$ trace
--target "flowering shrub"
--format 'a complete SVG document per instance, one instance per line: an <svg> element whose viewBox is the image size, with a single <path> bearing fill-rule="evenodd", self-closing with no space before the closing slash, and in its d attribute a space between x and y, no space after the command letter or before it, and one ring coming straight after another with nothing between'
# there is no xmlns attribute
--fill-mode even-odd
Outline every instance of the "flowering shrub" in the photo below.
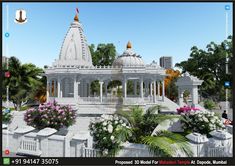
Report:
<svg viewBox="0 0 235 166"><path fill-rule="evenodd" d="M69 106L61 106L54 101L55 102L50 102L42 104L37 108L32 108L26 111L25 115L24 116L24 120L26 121L27 125L33 126L34 127L40 129L47 127L56 128L54 129L59 129L65 126L66 127L70 126L71 125L75 122L76 115L74 110Z"/></svg>
<svg viewBox="0 0 235 166"><path fill-rule="evenodd" d="M203 111L199 111L193 112L195 111L191 111L185 114L182 114L182 118L181 121L183 129L186 130L202 133L200 134L207 134L211 131L215 130L216 129L223 128L223 124L221 120L216 116L215 117L214 112Z"/></svg>
<svg viewBox="0 0 235 166"><path fill-rule="evenodd" d="M192 111L194 111L201 110L199 108L187 106L183 106L185 107L181 107L177 109L178 114L185 113Z"/></svg>
<svg viewBox="0 0 235 166"><path fill-rule="evenodd" d="M101 118L97 118L94 122L91 122L89 127L91 135L93 136L94 144L95 148L101 150L103 156L114 156L118 151L121 147L121 143L125 142L130 135L131 135L131 131L129 125L122 119L116 115L102 115Z"/></svg>
<svg viewBox="0 0 235 166"><path fill-rule="evenodd" d="M12 115L10 113L10 109L6 109L2 111L2 122L7 123L11 121L12 117Z"/></svg>

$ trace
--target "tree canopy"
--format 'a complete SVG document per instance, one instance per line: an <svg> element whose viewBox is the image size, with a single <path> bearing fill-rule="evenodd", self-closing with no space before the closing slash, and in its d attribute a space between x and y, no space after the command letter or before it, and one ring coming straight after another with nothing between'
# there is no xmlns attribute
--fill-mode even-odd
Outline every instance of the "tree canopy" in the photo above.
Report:
<svg viewBox="0 0 235 166"><path fill-rule="evenodd" d="M115 58L116 54L116 50L115 46L111 43L107 43L109 44L98 44L97 48L96 49L95 51L95 45L93 44L91 44L90 48L89 46L91 54L94 67L95 66L105 66L112 65L113 62Z"/></svg>
<svg viewBox="0 0 235 166"><path fill-rule="evenodd" d="M116 50L115 46L111 43L107 43L109 44L98 44L97 49L94 44L92 44L89 46L92 58L93 64L95 66L111 66L115 58L116 54ZM92 93L97 92L95 93L99 93L99 85L98 81L95 81L91 83L91 89Z"/></svg>
<svg viewBox="0 0 235 166"><path fill-rule="evenodd" d="M9 86L9 100L12 101L15 106L15 110L19 110L22 105L22 103L27 103L28 100L33 99L34 99L34 95L39 88L43 86L43 82L41 81L42 77L43 69L41 69L32 64L21 64L21 62L15 57L10 57L9 60L9 66L8 70L10 73L10 77L8 78L4 77L3 80L3 100L7 99L6 98L6 87ZM6 64L3 64L3 71L7 70Z"/></svg>
<svg viewBox="0 0 235 166"><path fill-rule="evenodd" d="M202 80L204 80L202 84L201 89L202 96L206 97L210 96L214 96L214 99L219 100L223 96L224 90L224 82L227 81L232 81L231 68L232 70L232 54L233 56L232 47L232 36L229 36L226 40L219 44L212 42L211 43L207 45L206 50L200 49L198 47L194 46L191 48L191 52L190 57L187 61L182 61L181 63L177 63L176 66L177 67L181 68L183 73L186 72L186 71ZM229 74L226 74L226 57L228 57Z"/></svg>

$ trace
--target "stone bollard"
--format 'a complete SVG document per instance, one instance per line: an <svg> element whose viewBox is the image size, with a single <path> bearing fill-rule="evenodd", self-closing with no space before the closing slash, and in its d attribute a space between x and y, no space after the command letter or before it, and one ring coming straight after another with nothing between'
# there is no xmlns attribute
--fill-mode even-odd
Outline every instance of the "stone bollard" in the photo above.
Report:
<svg viewBox="0 0 235 166"><path fill-rule="evenodd" d="M49 152L49 144L48 137L52 135L57 132L57 130L52 128L46 127L48 128L45 128L41 130L37 133L37 139L39 139L40 151L41 149L42 153L41 157L51 157L48 155L51 155L47 152Z"/></svg>
<svg viewBox="0 0 235 166"><path fill-rule="evenodd" d="M209 139L209 143L213 144L215 148L216 147L225 147L225 153L227 154L223 154L227 157L232 157L233 145L233 136L225 130L215 130L213 131L209 133L209 134L213 137Z"/></svg>
<svg viewBox="0 0 235 166"><path fill-rule="evenodd" d="M190 142L193 153L193 157L204 157L206 153L206 142L208 142L208 138L204 135L202 135L199 133L193 132L195 133L191 133L186 136L186 139L187 137L190 141L189 144Z"/></svg>

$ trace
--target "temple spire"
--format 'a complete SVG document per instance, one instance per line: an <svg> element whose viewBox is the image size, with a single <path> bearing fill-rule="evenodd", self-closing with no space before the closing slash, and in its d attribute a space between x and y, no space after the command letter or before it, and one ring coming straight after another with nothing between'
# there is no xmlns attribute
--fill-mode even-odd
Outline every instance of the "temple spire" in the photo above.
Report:
<svg viewBox="0 0 235 166"><path fill-rule="evenodd" d="M76 8L76 14L74 18L74 22L75 21L79 22L79 20L78 16L79 12L78 8Z"/></svg>
<svg viewBox="0 0 235 166"><path fill-rule="evenodd" d="M132 47L132 45L130 41L128 41L127 45L127 49L131 49Z"/></svg>

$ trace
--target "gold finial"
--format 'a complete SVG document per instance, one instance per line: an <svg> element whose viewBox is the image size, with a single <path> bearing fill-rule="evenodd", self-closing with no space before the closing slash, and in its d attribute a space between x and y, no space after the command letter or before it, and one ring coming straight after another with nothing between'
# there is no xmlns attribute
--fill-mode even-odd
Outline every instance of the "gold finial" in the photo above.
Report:
<svg viewBox="0 0 235 166"><path fill-rule="evenodd" d="M127 49L133 48L132 47L131 42L129 40L127 44Z"/></svg>
<svg viewBox="0 0 235 166"><path fill-rule="evenodd" d="M79 11L77 7L76 9L76 14L74 18L75 19L73 20L78 22L79 21L78 16Z"/></svg>
<svg viewBox="0 0 235 166"><path fill-rule="evenodd" d="M75 19L73 20L78 22L79 21L78 16L78 14L76 14L74 18Z"/></svg>

